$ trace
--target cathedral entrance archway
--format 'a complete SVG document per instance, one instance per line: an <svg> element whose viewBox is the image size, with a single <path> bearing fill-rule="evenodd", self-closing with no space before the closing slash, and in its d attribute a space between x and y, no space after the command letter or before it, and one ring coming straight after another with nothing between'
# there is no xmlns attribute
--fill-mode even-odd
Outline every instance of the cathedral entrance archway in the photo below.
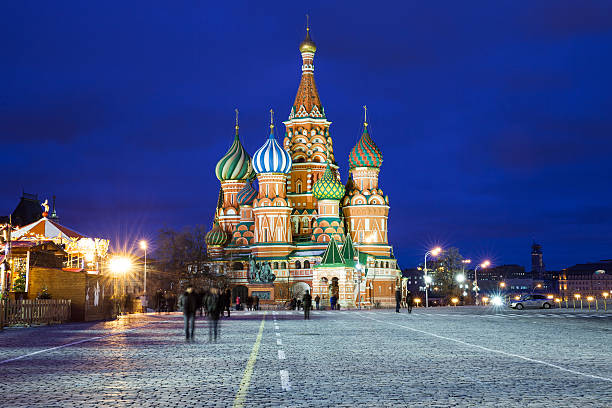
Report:
<svg viewBox="0 0 612 408"><path fill-rule="evenodd" d="M292 297L296 298L301 300L306 291L310 292L311 290L310 286L307 283L303 282L297 282L292 285L291 290Z"/></svg>
<svg viewBox="0 0 612 408"><path fill-rule="evenodd" d="M338 285L339 280L337 277L333 277L329 286L329 293L330 299L333 295L336 299L339 299L339 283Z"/></svg>

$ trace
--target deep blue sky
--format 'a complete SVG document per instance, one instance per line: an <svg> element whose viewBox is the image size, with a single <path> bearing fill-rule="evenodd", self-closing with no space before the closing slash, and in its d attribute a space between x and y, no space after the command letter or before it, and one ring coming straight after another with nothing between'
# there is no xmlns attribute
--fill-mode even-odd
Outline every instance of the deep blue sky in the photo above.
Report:
<svg viewBox="0 0 612 408"><path fill-rule="evenodd" d="M427 247L436 243L458 246L465 255L477 259L490 256L494 262L528 264L532 239L543 244L548 267L559 268L579 262L612 258L612 160L612 84L612 2L558 1L470 1L377 3L372 1L330 2L251 2L148 1L84 2L3 2L0 8L1 63L0 126L4 169L0 213L10 213L23 190L46 197L58 195L58 212L64 224L84 233L121 240L153 237L159 228L211 222L219 188L213 168L232 142L235 106L241 110L241 139L251 155L267 138L270 106L277 110L277 125L288 116L301 75L298 45L304 36L304 13L311 14L312 36L318 47L315 60L317 86L331 126L337 160L346 181L348 153L360 135L363 104L369 107L372 136L385 155L379 182L390 198L390 238L402 266L416 265Z"/></svg>

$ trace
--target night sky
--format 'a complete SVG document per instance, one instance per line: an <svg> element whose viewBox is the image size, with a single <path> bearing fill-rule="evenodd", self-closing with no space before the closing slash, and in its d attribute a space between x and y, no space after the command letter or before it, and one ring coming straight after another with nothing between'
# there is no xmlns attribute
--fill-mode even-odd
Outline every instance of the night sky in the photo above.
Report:
<svg viewBox="0 0 612 408"><path fill-rule="evenodd" d="M305 13L311 16L312 38L316 43L315 78L326 113L343 182L347 178L349 152L362 133L362 105L368 104L372 137L385 155L379 183L390 199L390 239L402 267L415 266L430 245L457 246L466 257L529 265L532 240L542 243L547 268L557 269L581 262L612 258L612 116L612 2L556 1L398 2L394 5L372 1L330 2L249 2L151 1L83 2L19 1L0 4L1 63L0 126L4 170L0 214L12 212L23 190L45 198L57 195L57 210L62 223L88 235L111 237L116 247L143 237L153 239L159 228L211 223L219 187L213 167L232 144L235 107L240 109L241 140L251 156L268 136L269 108L275 108L279 130L289 113L299 83L301 62L298 46L305 34Z"/></svg>

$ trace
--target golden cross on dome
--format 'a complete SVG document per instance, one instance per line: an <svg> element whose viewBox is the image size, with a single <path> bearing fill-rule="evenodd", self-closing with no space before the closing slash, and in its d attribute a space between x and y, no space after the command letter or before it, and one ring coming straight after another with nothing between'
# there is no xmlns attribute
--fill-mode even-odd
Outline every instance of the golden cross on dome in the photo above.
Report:
<svg viewBox="0 0 612 408"><path fill-rule="evenodd" d="M235 125L236 133L238 132L239 126L239 111L236 107L235 112Z"/></svg>
<svg viewBox="0 0 612 408"><path fill-rule="evenodd" d="M306 14L306 28L308 34L309 31L309 16L310 15Z"/></svg>
<svg viewBox="0 0 612 408"><path fill-rule="evenodd" d="M270 128L273 129L274 127L274 113L273 109L270 109Z"/></svg>
<svg viewBox="0 0 612 408"><path fill-rule="evenodd" d="M366 127L368 126L367 119L367 106L365 105L363 106L364 110L364 126Z"/></svg>

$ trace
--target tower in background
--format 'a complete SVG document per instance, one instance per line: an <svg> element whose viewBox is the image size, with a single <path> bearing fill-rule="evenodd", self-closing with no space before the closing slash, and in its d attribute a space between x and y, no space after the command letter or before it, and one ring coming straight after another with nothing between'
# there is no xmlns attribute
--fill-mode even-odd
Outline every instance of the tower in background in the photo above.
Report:
<svg viewBox="0 0 612 408"><path fill-rule="evenodd" d="M531 271L534 279L544 279L545 267L543 261L543 257L542 246L534 241L531 248L532 249L531 254L531 259L532 267Z"/></svg>

